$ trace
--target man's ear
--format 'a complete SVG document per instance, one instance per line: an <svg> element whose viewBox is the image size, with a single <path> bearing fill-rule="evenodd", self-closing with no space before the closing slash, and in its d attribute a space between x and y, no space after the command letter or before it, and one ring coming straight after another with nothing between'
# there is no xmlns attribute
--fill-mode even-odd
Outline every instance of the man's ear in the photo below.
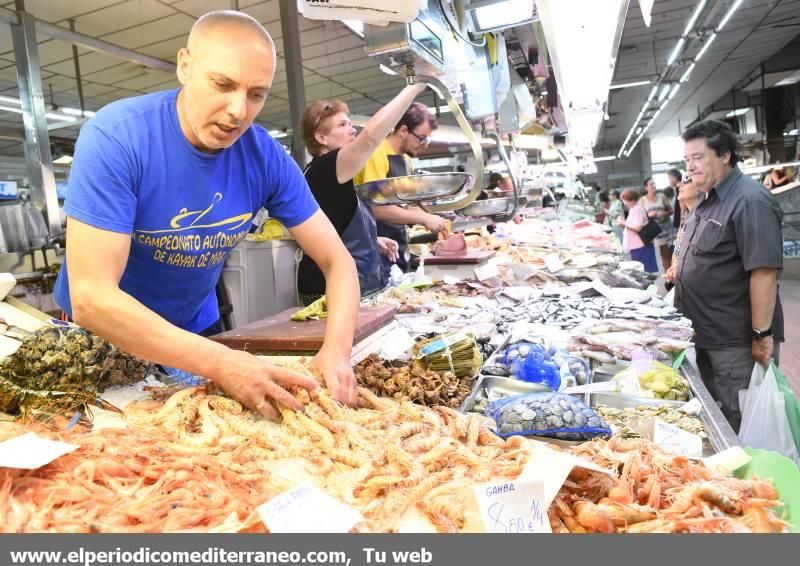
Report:
<svg viewBox="0 0 800 566"><path fill-rule="evenodd" d="M181 85L185 85L188 80L191 61L191 56L187 48L181 48L178 53L177 60L176 75Z"/></svg>

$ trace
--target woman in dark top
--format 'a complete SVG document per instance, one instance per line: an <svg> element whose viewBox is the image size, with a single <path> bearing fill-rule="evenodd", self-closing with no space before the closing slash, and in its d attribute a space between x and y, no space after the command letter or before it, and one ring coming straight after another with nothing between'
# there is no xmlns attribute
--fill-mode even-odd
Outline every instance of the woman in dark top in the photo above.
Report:
<svg viewBox="0 0 800 566"><path fill-rule="evenodd" d="M425 88L425 84L416 84L405 88L388 104L369 120L358 136L350 121L348 106L342 101L327 102L323 100L312 103L305 111L302 123L302 138L313 159L305 171L306 180L321 209L328 217L353 258L357 267L362 296L381 289L387 284L381 269L380 254L396 262L398 246L395 241L377 236L375 220L370 206L361 201L354 190L353 179L415 99ZM325 294L325 281L321 271L309 256L304 256L298 267L297 285L301 301L307 305Z"/></svg>
<svg viewBox="0 0 800 566"><path fill-rule="evenodd" d="M673 210L673 226L676 232L682 223L682 207L679 202L679 188L682 183L683 176L680 170L672 168L667 172L669 185L670 185L675 193L674 195Z"/></svg>

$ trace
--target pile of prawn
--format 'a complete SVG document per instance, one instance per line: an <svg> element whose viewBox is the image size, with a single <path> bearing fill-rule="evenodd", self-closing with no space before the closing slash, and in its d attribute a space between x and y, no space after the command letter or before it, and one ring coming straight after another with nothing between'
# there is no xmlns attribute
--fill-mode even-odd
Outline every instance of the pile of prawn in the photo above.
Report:
<svg viewBox="0 0 800 566"><path fill-rule="evenodd" d="M297 484L290 474L272 473L293 460L302 464L305 476L335 497L360 510L366 521L354 530L378 532L396 531L402 516L410 509L426 518L438 531L456 532L466 524L463 492L476 482L519 475L530 454L522 437L504 442L486 429L483 416L467 417L447 408L430 409L377 397L365 389L360 390L362 409L344 408L323 392L302 411L282 410L282 425L267 421L228 398L207 393L202 387L179 390L164 402L145 402L129 407L125 416L129 428L57 433L17 423L2 424L0 441L34 430L42 436L78 444L81 448L36 471L0 469L0 530L7 532L118 532L265 531L255 507Z"/></svg>
<svg viewBox="0 0 800 566"><path fill-rule="evenodd" d="M268 473L255 471L245 474L230 469L202 453L172 441L167 435L128 429L111 429L89 432L55 433L44 428L16 423L0 423L0 441L34 431L38 436L79 444L79 449L35 470L0 469L0 531L5 532L205 532L230 523L238 524L252 511L255 503L278 494Z"/></svg>
<svg viewBox="0 0 800 566"><path fill-rule="evenodd" d="M126 410L126 421L133 427L170 435L172 440L201 451L225 468L247 473L264 468L266 461L301 461L306 475L317 485L341 501L358 509L367 521L363 530L378 532L395 532L406 511L415 510L442 532L455 532L464 528L466 520L464 491L474 484L501 478L516 478L530 457L527 441L519 437L504 441L488 430L489 420L479 415L463 415L447 407L430 408L378 397L365 388L359 388L359 409L341 406L322 389L314 400L309 399L303 412L282 408L282 423L278 425L261 419L232 400L195 388L182 390L172 396L159 408L151 404L133 405ZM284 485L274 485L277 490L288 489L284 478Z"/></svg>
<svg viewBox="0 0 800 566"><path fill-rule="evenodd" d="M462 414L445 407L428 408L378 397L362 387L359 391L359 409L341 406L322 390L301 412L282 409L283 423L274 423L244 409L239 403L201 388L180 389L164 401L141 402L126 409L127 429L55 433L16 423L0 423L0 441L34 430L41 435L78 444L81 448L36 471L0 469L0 530L7 532L265 532L255 507L308 479L344 503L358 509L366 520L353 530L395 533L410 516L422 517L440 533L479 530L469 494L477 483L517 478L532 457L530 442L519 436L501 440L490 431L486 417ZM776 514L780 503L776 489L767 481L734 479L664 451L645 439L614 439L581 444L571 452L615 472L613 476L575 467L548 511L553 532L780 532L788 527Z"/></svg>
<svg viewBox="0 0 800 566"><path fill-rule="evenodd" d="M575 455L617 472L613 477L581 468L575 468L549 509L552 532L573 533L595 532L662 533L686 532L691 533L719 532L730 533L770 533L786 531L788 524L778 517L776 510L781 505L778 492L771 483L761 480L741 480L726 476L699 463L665 452L648 440L615 438L583 443L572 450Z"/></svg>

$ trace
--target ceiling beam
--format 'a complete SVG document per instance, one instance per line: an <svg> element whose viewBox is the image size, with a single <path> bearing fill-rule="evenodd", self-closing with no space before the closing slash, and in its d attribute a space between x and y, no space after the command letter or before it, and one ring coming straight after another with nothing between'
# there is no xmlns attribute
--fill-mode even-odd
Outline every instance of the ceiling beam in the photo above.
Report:
<svg viewBox="0 0 800 566"><path fill-rule="evenodd" d="M150 68L172 73L176 72L176 65L172 62L163 60L99 39L46 22L34 18L36 33L94 51L103 53ZM14 13L4 9L0 13L0 23L10 26L17 24L17 17Z"/></svg>
<svg viewBox="0 0 800 566"><path fill-rule="evenodd" d="M25 137L23 128L16 128L0 127L0 139L17 140L24 140Z"/></svg>

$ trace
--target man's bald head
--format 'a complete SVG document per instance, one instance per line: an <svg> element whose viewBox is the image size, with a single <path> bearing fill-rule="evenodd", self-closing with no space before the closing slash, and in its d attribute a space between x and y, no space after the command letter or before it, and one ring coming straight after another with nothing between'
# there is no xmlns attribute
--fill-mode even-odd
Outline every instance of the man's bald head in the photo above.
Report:
<svg viewBox="0 0 800 566"><path fill-rule="evenodd" d="M186 47L178 52L177 76L182 86L178 99L178 111L181 127L188 141L201 151L214 152L230 147L247 129L262 109L274 77L276 58L275 47L269 34L257 20L243 13L235 11L216 11L203 15L193 26Z"/></svg>
<svg viewBox="0 0 800 566"><path fill-rule="evenodd" d="M248 31L262 38L269 49L274 55L275 51L274 42L265 28L253 17L242 12L231 10L220 10L206 13L197 20L191 29L187 43L187 48L191 51L203 45L202 41L221 29L229 30L237 28L241 31Z"/></svg>

